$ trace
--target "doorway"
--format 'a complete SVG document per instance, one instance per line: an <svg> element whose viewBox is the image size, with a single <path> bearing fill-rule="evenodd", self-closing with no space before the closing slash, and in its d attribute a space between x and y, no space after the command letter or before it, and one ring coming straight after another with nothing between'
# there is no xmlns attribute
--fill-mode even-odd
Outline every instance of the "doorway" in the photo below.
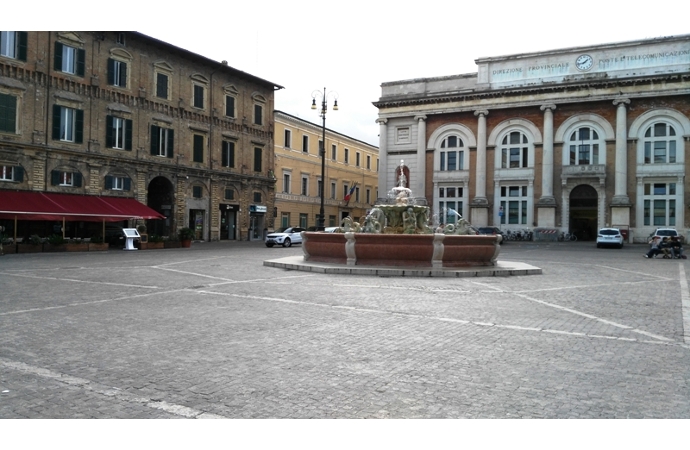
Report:
<svg viewBox="0 0 690 450"><path fill-rule="evenodd" d="M158 176L151 180L148 187L148 194L147 205L151 208L165 216L165 219L148 219L146 223L148 234L155 234L161 236L169 236L173 225L171 222L173 217L172 210L174 203L174 189L172 183L166 178L162 176Z"/></svg>
<svg viewBox="0 0 690 450"><path fill-rule="evenodd" d="M236 223L237 213L239 209L238 205L219 204L220 214L220 240L237 240Z"/></svg>
<svg viewBox="0 0 690 450"><path fill-rule="evenodd" d="M204 220L205 210L190 209L189 218L189 226L195 233L195 240L203 240Z"/></svg>
<svg viewBox="0 0 690 450"><path fill-rule="evenodd" d="M597 235L598 213L597 209L598 203L598 195L596 190L590 185L579 185L572 190L570 194L569 210L570 212L570 222L569 226L570 232L575 234L579 240L588 241L595 240Z"/></svg>

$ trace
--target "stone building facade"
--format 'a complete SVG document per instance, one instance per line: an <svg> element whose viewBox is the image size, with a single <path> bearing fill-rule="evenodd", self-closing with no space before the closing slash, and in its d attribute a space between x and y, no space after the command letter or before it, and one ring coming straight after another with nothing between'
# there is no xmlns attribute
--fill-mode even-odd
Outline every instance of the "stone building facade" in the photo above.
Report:
<svg viewBox="0 0 690 450"><path fill-rule="evenodd" d="M321 160L319 153L323 139L323 127L281 111L275 111L275 156L276 198L275 227L300 226L306 228L316 226L320 210ZM357 221L366 216L367 210L372 207L378 197L378 148L374 146L326 128L326 141L324 215L324 227L340 226L343 218L350 216Z"/></svg>
<svg viewBox="0 0 690 450"><path fill-rule="evenodd" d="M440 220L454 220L447 210L456 210L476 226L495 226L516 231L536 227L574 233L581 239L595 239L598 227L619 226L631 241L642 242L657 226L674 227L687 236L690 214L687 207L689 190L685 182L690 165L687 155L690 137L690 35L679 36L477 59L477 73L382 83L382 96L375 104L379 109L381 169L379 175L379 187L389 189L395 185L401 158L409 171L410 189L428 203Z"/></svg>
<svg viewBox="0 0 690 450"><path fill-rule="evenodd" d="M275 199L273 169L273 124L274 92L281 86L169 44L137 32L0 32L0 197L3 190L24 190L88 195L132 197L164 215L167 219L148 221L148 234L173 235L179 228L188 226L196 230L197 239L262 239L263 229L274 226L271 214ZM72 224L71 234L78 235L81 224Z"/></svg>

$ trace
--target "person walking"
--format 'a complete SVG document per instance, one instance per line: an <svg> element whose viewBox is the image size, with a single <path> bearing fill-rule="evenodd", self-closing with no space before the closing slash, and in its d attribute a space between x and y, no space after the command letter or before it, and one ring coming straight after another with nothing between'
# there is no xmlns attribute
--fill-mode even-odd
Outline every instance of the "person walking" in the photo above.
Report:
<svg viewBox="0 0 690 450"><path fill-rule="evenodd" d="M644 256L646 258L655 258L657 254L659 254L661 250L660 251L660 246L661 238L658 236L654 236L650 241L651 247L649 251L650 252L645 253Z"/></svg>

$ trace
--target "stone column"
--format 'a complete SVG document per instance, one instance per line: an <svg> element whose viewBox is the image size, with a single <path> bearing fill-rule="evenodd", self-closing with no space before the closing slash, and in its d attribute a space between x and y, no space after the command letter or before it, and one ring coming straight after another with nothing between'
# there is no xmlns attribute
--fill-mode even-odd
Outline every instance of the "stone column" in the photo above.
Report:
<svg viewBox="0 0 690 450"><path fill-rule="evenodd" d="M415 118L418 123L417 132L417 169L414 175L411 174L410 187L414 196L417 197L426 198L425 186L426 176L426 122L427 116L423 115L415 116ZM411 184L413 180L415 184Z"/></svg>
<svg viewBox="0 0 690 450"><path fill-rule="evenodd" d="M541 109L544 113L543 137L542 160L542 194L536 205L538 209L537 223L539 227L555 227L555 220L556 202L553 193L554 150L554 136L553 113L557 106L553 104L541 105Z"/></svg>
<svg viewBox="0 0 690 450"><path fill-rule="evenodd" d="M387 119L381 118L376 120L380 127L379 136L379 161L378 184L378 198L386 199L388 190L386 180L388 175L387 166Z"/></svg>
<svg viewBox="0 0 690 450"><path fill-rule="evenodd" d="M614 100L613 104L617 106L615 138L616 138L614 194L611 203L611 227L618 227L623 226L629 228L630 222L630 214L631 204L627 192L627 114L626 105L631 103L628 98L622 97Z"/></svg>
<svg viewBox="0 0 690 450"><path fill-rule="evenodd" d="M476 227L489 225L488 210L489 205L486 196L486 153L487 137L486 116L490 113L486 110L478 110L473 113L478 119L477 146L475 170L475 195L470 204L471 210L471 223Z"/></svg>

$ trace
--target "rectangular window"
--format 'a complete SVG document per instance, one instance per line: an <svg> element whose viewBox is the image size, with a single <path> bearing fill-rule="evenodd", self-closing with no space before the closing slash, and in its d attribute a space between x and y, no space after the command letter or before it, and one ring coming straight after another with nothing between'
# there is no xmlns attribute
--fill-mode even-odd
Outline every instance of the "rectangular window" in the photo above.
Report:
<svg viewBox="0 0 690 450"><path fill-rule="evenodd" d="M106 116L106 147L111 148L127 150L132 150L132 134L133 124L132 120L111 116Z"/></svg>
<svg viewBox="0 0 690 450"><path fill-rule="evenodd" d="M648 226L652 225L657 226L676 226L676 183L647 183L644 185L643 200L643 205L644 209L643 214L644 225Z"/></svg>
<svg viewBox="0 0 690 450"><path fill-rule="evenodd" d="M14 166L0 165L0 180L5 181L14 181Z"/></svg>
<svg viewBox="0 0 690 450"><path fill-rule="evenodd" d="M299 220L299 226L306 229L308 226L308 214L300 213Z"/></svg>
<svg viewBox="0 0 690 450"><path fill-rule="evenodd" d="M508 224L527 225L527 186L501 186L500 205L503 209L504 215L500 217L500 224Z"/></svg>
<svg viewBox="0 0 690 450"><path fill-rule="evenodd" d="M17 125L17 97L10 95L0 93L0 132L16 133Z"/></svg>
<svg viewBox="0 0 690 450"><path fill-rule="evenodd" d="M193 106L197 108L204 108L204 97L205 91L204 87L196 84L194 84L193 87Z"/></svg>
<svg viewBox="0 0 690 450"><path fill-rule="evenodd" d="M281 227L286 228L290 226L290 213L283 212L282 214L281 212Z"/></svg>
<svg viewBox="0 0 690 450"><path fill-rule="evenodd" d="M235 117L235 98L231 96L227 95L225 97L225 115L228 117Z"/></svg>
<svg viewBox="0 0 690 450"><path fill-rule="evenodd" d="M234 190L232 189L225 189L225 199L228 200L233 200L234 198Z"/></svg>
<svg viewBox="0 0 690 450"><path fill-rule="evenodd" d="M107 80L109 85L120 87L127 87L127 63L109 58L108 61Z"/></svg>
<svg viewBox="0 0 690 450"><path fill-rule="evenodd" d="M366 169L369 170L371 169L371 156L369 155L367 155L366 160Z"/></svg>
<svg viewBox="0 0 690 450"><path fill-rule="evenodd" d="M336 216L334 215L329 215L329 227L332 227L336 226Z"/></svg>
<svg viewBox="0 0 690 450"><path fill-rule="evenodd" d="M109 176L111 175L105 177L105 190L114 190L131 191L131 179L127 177L121 176Z"/></svg>
<svg viewBox="0 0 690 450"><path fill-rule="evenodd" d="M308 176L303 175L301 181L301 195L303 196L307 196L308 194Z"/></svg>
<svg viewBox="0 0 690 450"><path fill-rule="evenodd" d="M361 188L357 187L355 189L355 202L358 203L360 202L360 189Z"/></svg>
<svg viewBox="0 0 690 450"><path fill-rule="evenodd" d="M344 200L347 196L349 192L349 186L347 184L343 184L343 198Z"/></svg>
<svg viewBox="0 0 690 450"><path fill-rule="evenodd" d="M359 152L356 152L356 167L360 167L360 156L361 156Z"/></svg>
<svg viewBox="0 0 690 450"><path fill-rule="evenodd" d="M366 190L366 202L367 204L371 204L371 191L368 187Z"/></svg>
<svg viewBox="0 0 690 450"><path fill-rule="evenodd" d="M222 141L222 167L235 167L235 142L231 141Z"/></svg>
<svg viewBox="0 0 690 450"><path fill-rule="evenodd" d="M15 31L2 31L0 34L0 56L11 58L23 61L27 61L27 32Z"/></svg>
<svg viewBox="0 0 690 450"><path fill-rule="evenodd" d="M330 197L331 199L335 199L336 197L336 182L331 182L331 188Z"/></svg>
<svg viewBox="0 0 690 450"><path fill-rule="evenodd" d="M53 108L53 139L66 142L83 143L83 111L76 109L54 105Z"/></svg>
<svg viewBox="0 0 690 450"><path fill-rule="evenodd" d="M174 130L151 125L151 155L172 158L174 153Z"/></svg>
<svg viewBox="0 0 690 450"><path fill-rule="evenodd" d="M164 99L169 99L169 92L168 87L169 79L168 75L160 73L156 73L156 97Z"/></svg>
<svg viewBox="0 0 690 450"><path fill-rule="evenodd" d="M254 192L253 195L253 199L254 203L261 203L262 201L262 196L260 192Z"/></svg>
<svg viewBox="0 0 690 450"><path fill-rule="evenodd" d="M307 135L303 135L302 142L302 152L304 153L308 153L309 147L309 138Z"/></svg>
<svg viewBox="0 0 690 450"><path fill-rule="evenodd" d="M192 194L193 198L202 198L202 195L203 191L201 186L193 186L192 189Z"/></svg>
<svg viewBox="0 0 690 450"><path fill-rule="evenodd" d="M289 194L290 192L291 179L291 175L288 173L284 173L283 176L283 193Z"/></svg>
<svg viewBox="0 0 690 450"><path fill-rule="evenodd" d="M349 149L345 148L347 149L344 149L344 163L347 164L349 163Z"/></svg>
<svg viewBox="0 0 690 450"><path fill-rule="evenodd" d="M334 161L338 160L337 159L337 147L334 143L332 146L331 153L331 159Z"/></svg>
<svg viewBox="0 0 690 450"><path fill-rule="evenodd" d="M262 148L258 147L254 147L254 171L257 172L262 172Z"/></svg>
<svg viewBox="0 0 690 450"><path fill-rule="evenodd" d="M262 125L263 123L262 117L263 113L263 107L260 105L254 105L254 124L258 125Z"/></svg>
<svg viewBox="0 0 690 450"><path fill-rule="evenodd" d="M193 137L193 162L197 162L201 163L204 162L204 136L195 134Z"/></svg>
<svg viewBox="0 0 690 450"><path fill-rule="evenodd" d="M320 197L322 196L323 192L323 184L321 179L318 179L317 182L317 196Z"/></svg>
<svg viewBox="0 0 690 450"><path fill-rule="evenodd" d="M55 52L54 69L58 71L83 77L85 72L85 49L79 49L57 42L55 44Z"/></svg>
<svg viewBox="0 0 690 450"><path fill-rule="evenodd" d="M291 148L291 130L286 130L288 129L284 130L284 147L287 148Z"/></svg>

